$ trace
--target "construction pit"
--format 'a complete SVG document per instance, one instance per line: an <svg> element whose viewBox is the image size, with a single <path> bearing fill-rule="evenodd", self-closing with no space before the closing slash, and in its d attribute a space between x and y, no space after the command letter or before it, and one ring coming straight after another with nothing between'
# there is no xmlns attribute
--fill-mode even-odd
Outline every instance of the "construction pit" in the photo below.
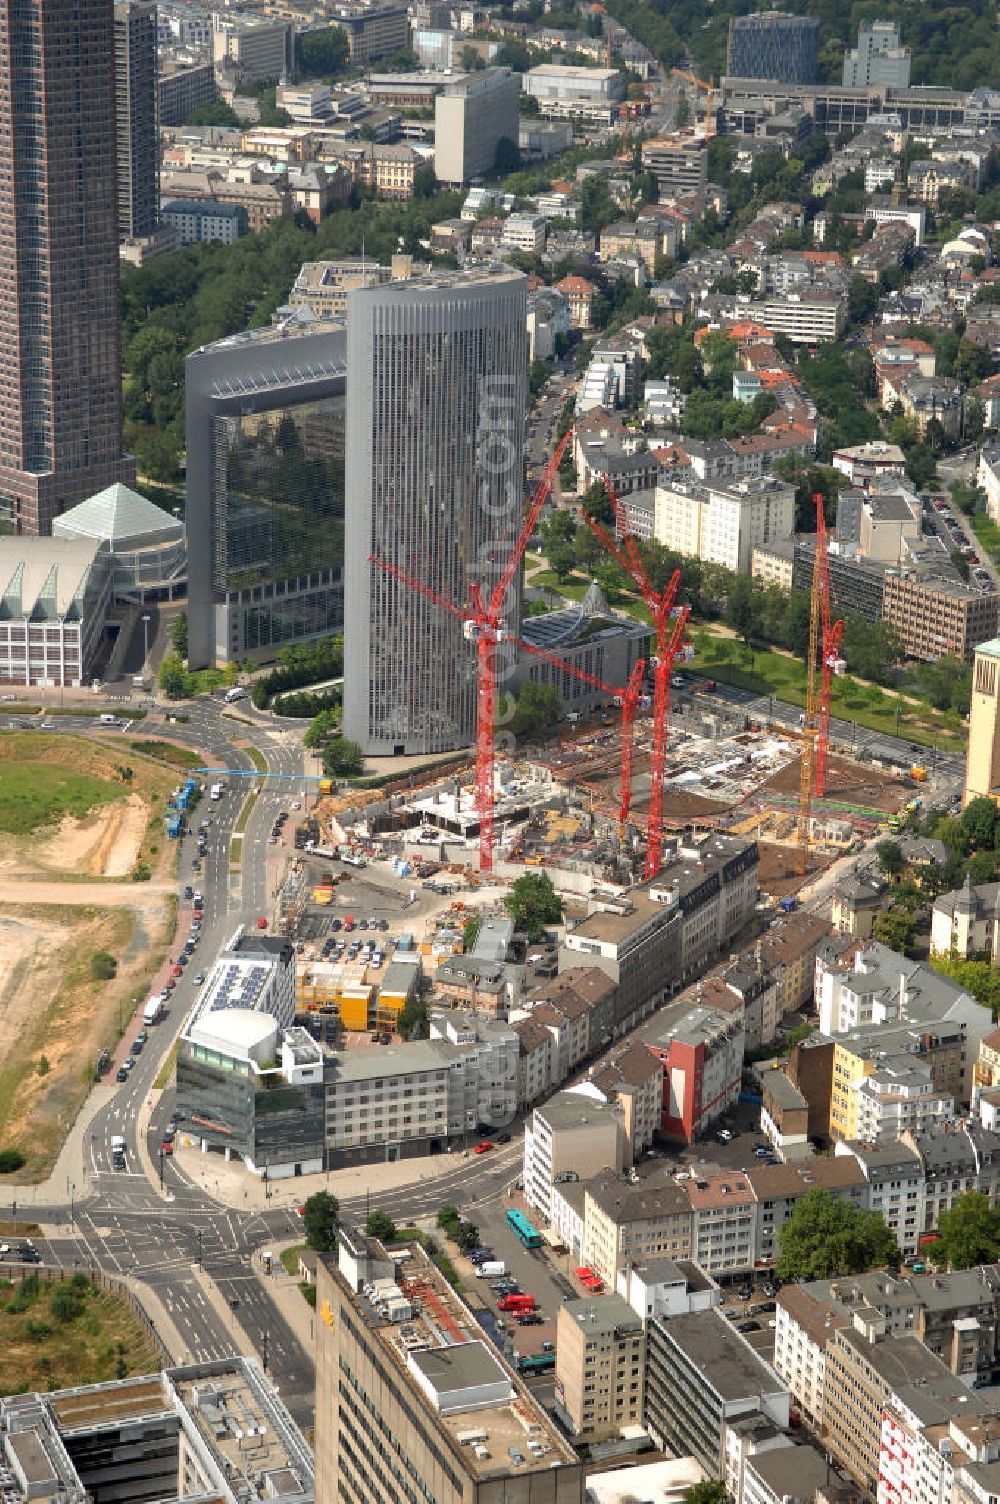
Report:
<svg viewBox="0 0 1000 1504"><path fill-rule="evenodd" d="M811 799L809 848L804 861L799 839L799 794L802 742L797 730L752 723L741 708L720 705L709 714L678 711L672 717L664 770L662 824L665 835L701 836L715 830L757 838L762 852L761 887L782 898L879 829L894 823L917 789L904 769L879 768L840 756L829 757L825 797ZM633 730L631 800L627 822L620 822L622 752L620 728L604 716L560 729L560 738L496 761L495 871L505 881L532 867L559 868L563 887L588 892L595 881L626 888L642 875L651 786L652 722L648 715L638 718ZM479 828L470 760L464 768L416 788L399 788L374 800L369 793L353 807L349 796L317 810L317 841L349 859L388 858L398 879L420 883L430 878L450 894L479 887Z"/></svg>

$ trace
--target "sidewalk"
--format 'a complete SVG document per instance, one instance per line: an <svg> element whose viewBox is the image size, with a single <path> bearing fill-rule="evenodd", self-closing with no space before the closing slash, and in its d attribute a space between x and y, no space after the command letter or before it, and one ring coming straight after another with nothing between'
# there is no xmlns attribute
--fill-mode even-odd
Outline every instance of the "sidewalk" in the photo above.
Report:
<svg viewBox="0 0 1000 1504"><path fill-rule="evenodd" d="M446 1177L468 1167L468 1158L460 1152L349 1167L333 1171L264 1182L235 1158L228 1162L217 1152L201 1151L180 1123L174 1147L174 1161L188 1178L210 1197L222 1205L241 1210L262 1210L266 1208L298 1207L312 1194L325 1189L342 1200L358 1197L369 1191L373 1197L400 1189L410 1188Z"/></svg>

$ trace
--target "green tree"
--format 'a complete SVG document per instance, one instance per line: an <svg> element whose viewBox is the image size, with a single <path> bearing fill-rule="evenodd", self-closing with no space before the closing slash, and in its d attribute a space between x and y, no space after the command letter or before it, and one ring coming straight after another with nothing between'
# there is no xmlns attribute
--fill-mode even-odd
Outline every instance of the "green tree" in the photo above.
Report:
<svg viewBox="0 0 1000 1504"><path fill-rule="evenodd" d="M686 1488L682 1497L683 1504L728 1504L728 1496L725 1484L721 1479L705 1479Z"/></svg>
<svg viewBox="0 0 1000 1504"><path fill-rule="evenodd" d="M113 979L117 972L117 962L114 956L104 950L97 950L91 955L90 970L92 979L96 981L105 981Z"/></svg>
<svg viewBox="0 0 1000 1504"><path fill-rule="evenodd" d="M462 1220L454 1233L453 1237L461 1252L465 1253L479 1245L480 1233L478 1226L471 1222Z"/></svg>
<svg viewBox="0 0 1000 1504"><path fill-rule="evenodd" d="M748 647L756 630L757 614L753 582L746 576L734 576L728 595L726 609L726 623Z"/></svg>
<svg viewBox="0 0 1000 1504"><path fill-rule="evenodd" d="M902 850L898 842L888 839L880 842L876 849L876 854L882 870L890 877L899 877L904 870L904 860Z"/></svg>
<svg viewBox="0 0 1000 1504"><path fill-rule="evenodd" d="M859 1208L819 1188L814 1188L797 1200L791 1215L780 1231L776 1272L783 1281L826 1279L838 1275L857 1273L898 1262L899 1250L882 1217L876 1212Z"/></svg>
<svg viewBox="0 0 1000 1504"><path fill-rule="evenodd" d="M517 697L515 711L510 726L515 736L530 740L550 733L554 730L562 715L562 700L555 685L541 684L528 680L522 684Z"/></svg>
<svg viewBox="0 0 1000 1504"><path fill-rule="evenodd" d="M480 930L482 922L482 914L474 914L467 919L463 927L462 943L464 952L471 951L474 946Z"/></svg>
<svg viewBox="0 0 1000 1504"><path fill-rule="evenodd" d="M307 1245L312 1249L323 1252L330 1251L336 1247L339 1206L338 1198L325 1190L321 1190L308 1197L303 1206L303 1221Z"/></svg>
<svg viewBox="0 0 1000 1504"><path fill-rule="evenodd" d="M232 108L221 99L216 99L200 104L190 111L184 123L193 126L219 126L238 127L241 123L239 117Z"/></svg>
<svg viewBox="0 0 1000 1504"><path fill-rule="evenodd" d="M681 92L678 97L675 113L675 129L680 130L687 126L690 122L690 106L686 92Z"/></svg>
<svg viewBox="0 0 1000 1504"><path fill-rule="evenodd" d="M349 60L349 45L346 32L338 25L331 25L322 30L302 32L297 36L296 47L299 72L307 76L330 78L344 70Z"/></svg>
<svg viewBox="0 0 1000 1504"><path fill-rule="evenodd" d="M440 1229L447 1232L450 1228L457 1227L462 1220L458 1209L455 1205L446 1203L438 1209L436 1220L437 1225Z"/></svg>
<svg viewBox="0 0 1000 1504"><path fill-rule="evenodd" d="M158 675L158 683L160 688L169 699L182 699L188 696L188 678L182 661L176 653L166 654L162 661Z"/></svg>
<svg viewBox="0 0 1000 1504"><path fill-rule="evenodd" d="M980 1192L970 1191L958 1196L950 1209L939 1213L937 1224L940 1239L931 1246L930 1252L934 1262L940 1266L960 1270L994 1261L1000 1244L1000 1207L991 1207L988 1198Z"/></svg>
<svg viewBox="0 0 1000 1504"><path fill-rule="evenodd" d="M378 1239L384 1243L393 1243L397 1236L397 1226L388 1214L380 1210L376 1210L369 1215L365 1224L365 1231L368 1236Z"/></svg>
<svg viewBox="0 0 1000 1504"><path fill-rule="evenodd" d="M986 961L964 960L954 953L943 954L931 952L930 962L934 969L949 977L991 1011L995 1019L1000 1015L1000 972Z"/></svg>
<svg viewBox="0 0 1000 1504"><path fill-rule="evenodd" d="M314 717L303 739L305 746L310 749L322 748L337 732L340 720L339 712L332 708L321 711ZM281 701L281 708L285 710L285 702Z"/></svg>
<svg viewBox="0 0 1000 1504"><path fill-rule="evenodd" d="M429 162L424 162L414 170L413 187L413 196L417 199L429 199L433 197L437 188L437 180L433 164Z"/></svg>
<svg viewBox="0 0 1000 1504"><path fill-rule="evenodd" d="M531 362L529 369L529 388L532 396L537 396L542 389L552 373L552 366L550 362L536 359Z"/></svg>
<svg viewBox="0 0 1000 1504"><path fill-rule="evenodd" d="M562 915L562 903L555 891L550 878L544 873L528 873L516 879L509 894L503 900L508 914L514 921L516 929L525 933L531 942L540 938L547 924L560 922Z"/></svg>
<svg viewBox="0 0 1000 1504"><path fill-rule="evenodd" d="M548 549L548 562L560 583L565 582L573 572L576 562L576 554L572 543L557 543Z"/></svg>
<svg viewBox="0 0 1000 1504"><path fill-rule="evenodd" d="M49 1300L49 1309L54 1319L64 1325L75 1320L82 1314L84 1307L84 1299L80 1291L70 1284L60 1283L52 1290Z"/></svg>
<svg viewBox="0 0 1000 1504"><path fill-rule="evenodd" d="M22 1168L25 1162L25 1158L21 1151L11 1146L0 1150L0 1174L13 1173Z"/></svg>
<svg viewBox="0 0 1000 1504"><path fill-rule="evenodd" d="M877 916L873 925L873 937L891 949L905 954L913 944L915 927L912 913L904 906L893 904L886 912Z"/></svg>
<svg viewBox="0 0 1000 1504"><path fill-rule="evenodd" d="M399 1015L398 1031L404 1040L424 1039L429 1036L429 1019L426 1001L418 994L406 1001Z"/></svg>
<svg viewBox="0 0 1000 1504"><path fill-rule="evenodd" d="M961 817L962 826L973 845L980 850L991 850L996 844L998 810L994 801L981 795L970 801L963 811Z"/></svg>
<svg viewBox="0 0 1000 1504"><path fill-rule="evenodd" d="M587 515L606 527L613 527L615 523L615 516L613 506L605 482L599 478L587 489L582 500L582 506Z"/></svg>
<svg viewBox="0 0 1000 1504"><path fill-rule="evenodd" d="M188 653L188 616L186 611L182 611L175 619L171 626L170 633L171 644L174 651L182 660L186 660Z"/></svg>
<svg viewBox="0 0 1000 1504"><path fill-rule="evenodd" d="M332 777L358 777L364 770L364 755L356 742L342 736L334 736L327 743L323 751L323 767L326 774Z"/></svg>

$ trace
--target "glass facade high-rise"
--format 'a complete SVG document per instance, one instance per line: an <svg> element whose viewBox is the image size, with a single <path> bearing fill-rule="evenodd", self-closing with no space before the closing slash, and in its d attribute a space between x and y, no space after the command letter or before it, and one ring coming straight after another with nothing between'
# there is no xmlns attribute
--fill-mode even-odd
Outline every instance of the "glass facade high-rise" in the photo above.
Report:
<svg viewBox="0 0 1000 1504"><path fill-rule="evenodd" d="M339 631L343 624L343 597L346 350L344 324L296 316L276 327L229 338L191 354L186 363L187 511L189 562L189 657L195 667L246 657L272 658L286 644Z"/></svg>
<svg viewBox="0 0 1000 1504"><path fill-rule="evenodd" d="M508 270L450 273L348 293L347 476L344 729L370 755L428 754L472 744L476 715L475 647L465 638L462 621L374 563L371 556L402 569L454 605L467 605L470 583L479 582L485 597L497 580L524 518L523 443L527 380L526 277ZM516 633L520 617L520 579L510 586L506 625Z"/></svg>
<svg viewBox="0 0 1000 1504"><path fill-rule="evenodd" d="M120 323L116 185L116 149L113 0L6 0L0 8L0 338L0 517L26 533L49 533L53 517L116 481L131 482L135 467L122 453Z"/></svg>
<svg viewBox="0 0 1000 1504"><path fill-rule="evenodd" d="M730 21L727 60L727 74L734 77L757 78L809 85L817 82L820 32L818 19L770 11L754 15L733 17Z"/></svg>
<svg viewBox="0 0 1000 1504"><path fill-rule="evenodd" d="M159 155L157 121L157 8L147 0L123 0L114 7L117 138L118 208L119 235L122 240L149 237L156 231L159 215Z"/></svg>

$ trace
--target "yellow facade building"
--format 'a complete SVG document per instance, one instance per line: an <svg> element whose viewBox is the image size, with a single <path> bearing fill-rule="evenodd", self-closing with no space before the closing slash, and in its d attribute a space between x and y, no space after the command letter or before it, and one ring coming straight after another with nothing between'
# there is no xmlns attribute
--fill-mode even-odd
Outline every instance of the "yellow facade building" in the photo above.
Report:
<svg viewBox="0 0 1000 1504"><path fill-rule="evenodd" d="M981 796L1000 797L1000 637L978 644L975 649L963 807L972 799Z"/></svg>

